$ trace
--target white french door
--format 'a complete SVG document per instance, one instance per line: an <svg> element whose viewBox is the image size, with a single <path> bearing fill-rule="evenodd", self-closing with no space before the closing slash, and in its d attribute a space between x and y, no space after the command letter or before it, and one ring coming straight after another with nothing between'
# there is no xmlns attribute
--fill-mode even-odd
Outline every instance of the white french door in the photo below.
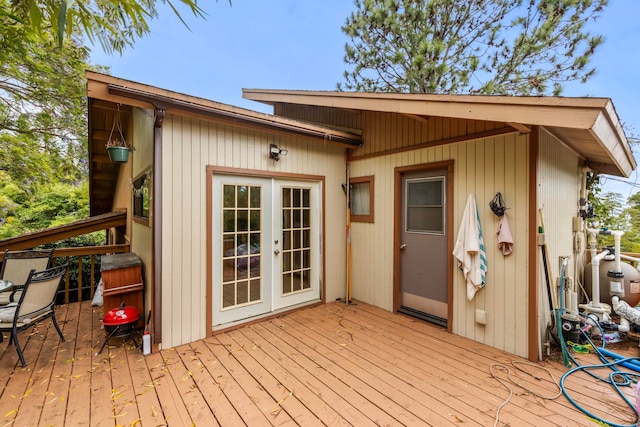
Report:
<svg viewBox="0 0 640 427"><path fill-rule="evenodd" d="M319 298L320 244L320 185L316 183L306 183L278 180L275 184L273 204L279 218L274 235L279 237L274 241L274 286L273 297L274 309L279 309L310 301Z"/></svg>
<svg viewBox="0 0 640 427"><path fill-rule="evenodd" d="M281 309L320 299L320 273L321 187L319 182L313 182L214 174L212 193L213 200L212 219L213 244L212 253L212 313L214 326L240 321Z"/></svg>

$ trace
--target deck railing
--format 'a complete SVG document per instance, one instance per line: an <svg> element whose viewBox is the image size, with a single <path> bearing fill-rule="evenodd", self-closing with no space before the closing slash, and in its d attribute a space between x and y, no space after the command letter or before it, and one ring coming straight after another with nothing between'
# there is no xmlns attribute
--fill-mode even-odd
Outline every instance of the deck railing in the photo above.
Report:
<svg viewBox="0 0 640 427"><path fill-rule="evenodd" d="M130 252L130 244L120 244L118 245L110 245L79 247L56 248L54 252L54 264L57 265L69 262L70 266L67 272L62 288L58 290L57 304L64 304L93 299L100 277L100 264L99 260L102 255Z"/></svg>
<svg viewBox="0 0 640 427"><path fill-rule="evenodd" d="M114 245L78 246L68 247L56 247L54 251L54 264L58 265L68 262L69 268L62 286L58 291L57 304L63 304L92 299L100 278L100 256L108 254L130 252L130 244L116 244ZM79 236L114 228L119 228L123 233L126 226L127 214L125 210L105 213L66 224L24 234L6 239L0 240L0 263L6 250L21 250L33 248L44 248L54 246Z"/></svg>

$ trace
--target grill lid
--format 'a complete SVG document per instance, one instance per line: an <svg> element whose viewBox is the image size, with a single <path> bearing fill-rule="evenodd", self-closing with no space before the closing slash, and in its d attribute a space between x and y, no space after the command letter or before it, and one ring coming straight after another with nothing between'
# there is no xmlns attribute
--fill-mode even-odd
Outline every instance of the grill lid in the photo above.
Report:
<svg viewBox="0 0 640 427"><path fill-rule="evenodd" d="M139 312L135 307L131 306L124 306L124 301L120 307L108 311L105 315L101 323L106 326L115 326L124 325L135 322L139 321Z"/></svg>

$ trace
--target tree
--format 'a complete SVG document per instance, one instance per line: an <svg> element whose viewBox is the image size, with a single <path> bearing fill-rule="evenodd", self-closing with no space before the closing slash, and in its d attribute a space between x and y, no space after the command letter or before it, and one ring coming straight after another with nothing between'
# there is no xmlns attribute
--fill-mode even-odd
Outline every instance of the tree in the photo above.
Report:
<svg viewBox="0 0 640 427"><path fill-rule="evenodd" d="M520 95L560 94L564 82L579 80L585 83L596 71L588 66L591 57L602 41L602 37L590 34L584 28L587 21L596 19L609 0L473 0L468 1L444 0L355 0L356 10L347 20L342 30L351 40L345 47L345 62L353 67L352 71L344 71L345 84L338 84L338 89L370 91L424 93L454 93Z"/></svg>
<svg viewBox="0 0 640 427"><path fill-rule="evenodd" d="M640 193L636 193L629 197L627 202L626 215L629 219L629 223L628 227L624 228L625 233L622 238L624 241L625 245L623 250L636 253L640 253Z"/></svg>
<svg viewBox="0 0 640 427"><path fill-rule="evenodd" d="M37 37L27 31L20 25L14 25L8 17L0 15L0 134L5 137L9 135L20 136L18 140L4 139L2 144L14 144L16 149L23 149L25 144L30 144L28 149L52 154L57 153L62 154L61 162L75 161L77 172L72 172L65 166L64 175L74 174L76 179L87 172L86 163L86 92L84 74L85 69L90 67L88 63L88 50L74 40L68 40L59 49L52 38L45 35ZM7 4L0 0L0 4Z"/></svg>
<svg viewBox="0 0 640 427"><path fill-rule="evenodd" d="M122 52L126 47L131 46L136 39L149 33L148 21L157 17L156 0L106 0L102 1L80 0L1 0L0 17L13 23L21 25L27 30L30 37L38 37L45 33L54 39L60 47L64 39L76 34L83 34L92 42L97 41L106 52ZM197 0L178 0L184 5L197 17L204 17L204 11L198 6ZM163 4L168 4L181 21L186 25L175 4L170 0L161 0Z"/></svg>

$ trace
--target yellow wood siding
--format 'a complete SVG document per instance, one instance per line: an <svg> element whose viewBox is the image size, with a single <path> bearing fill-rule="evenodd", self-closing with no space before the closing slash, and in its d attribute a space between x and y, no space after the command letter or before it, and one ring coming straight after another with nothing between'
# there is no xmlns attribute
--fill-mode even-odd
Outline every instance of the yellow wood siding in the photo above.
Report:
<svg viewBox="0 0 640 427"><path fill-rule="evenodd" d="M134 108L132 114L132 129L133 137L132 139L135 143L135 150L131 153L130 160L132 166L132 178L136 178L143 172L152 166L153 156L153 134L154 112L151 110L145 110ZM152 218L150 219L149 225L143 224L133 221L131 228L131 251L136 253L141 260L143 268L143 276L145 280L144 296L145 312L151 309L151 304L153 300L152 285L153 247L151 222ZM148 183L149 189L152 190L153 174L152 174ZM129 194L130 204L133 196ZM153 215L152 209L149 216ZM133 215L132 207L130 214Z"/></svg>
<svg viewBox="0 0 640 427"><path fill-rule="evenodd" d="M454 160L453 235L451 239L455 240L469 192L474 193L478 204L487 252L488 265L487 284L470 303L466 297L466 285L456 265L453 272L453 310L452 329L455 333L522 356L527 356L527 269L528 251L527 247L528 197L528 137L515 134L427 148L384 156L380 156L352 162L352 176L375 175L375 224L353 223L352 246L354 265L354 298L391 310L393 306L393 238L395 214L394 209L394 168L450 160ZM492 212L488 204L498 190L502 193L509 209L507 213L515 242L514 252L505 258L498 249L496 231L499 220ZM475 309L487 310L489 321L486 327L475 323ZM443 135L451 131L439 130Z"/></svg>
<svg viewBox="0 0 640 427"><path fill-rule="evenodd" d="M540 134L539 143L538 182L538 207L542 208L545 221L545 234L548 247L550 268L555 278L560 276L561 255L570 257L566 275L573 278L576 276L575 268L576 264L573 249L572 217L577 216L579 209L579 201L581 180L580 169L582 161L577 154L557 140L554 136L543 130ZM543 271L541 271L538 285L539 303L539 315L544 321L539 324L541 336L544 336L544 329L550 317L546 309L548 301L543 298L546 285Z"/></svg>
<svg viewBox="0 0 640 427"><path fill-rule="evenodd" d="M280 136L169 114L163 125L163 200L162 236L163 252L162 263L163 285L163 329L162 344L165 348L190 342L205 336L207 270L206 223L206 166L216 166L254 170L325 176L325 204L324 220L327 233L323 238L323 251L326 258L325 276L322 281L326 284L326 300L330 301L344 296L345 280L345 234L346 217L345 198L341 186L345 177L343 149L320 142ZM270 142L288 150L288 154L278 162L269 159L268 150Z"/></svg>
<svg viewBox="0 0 640 427"><path fill-rule="evenodd" d="M371 111L357 112L321 107L277 104L274 109L276 114L309 122L328 124L342 128L361 130L365 144L354 152L354 158L395 150L408 149L420 145L441 143L451 139L502 129L511 129L507 124L497 122L457 119L441 117L427 116L422 117Z"/></svg>

